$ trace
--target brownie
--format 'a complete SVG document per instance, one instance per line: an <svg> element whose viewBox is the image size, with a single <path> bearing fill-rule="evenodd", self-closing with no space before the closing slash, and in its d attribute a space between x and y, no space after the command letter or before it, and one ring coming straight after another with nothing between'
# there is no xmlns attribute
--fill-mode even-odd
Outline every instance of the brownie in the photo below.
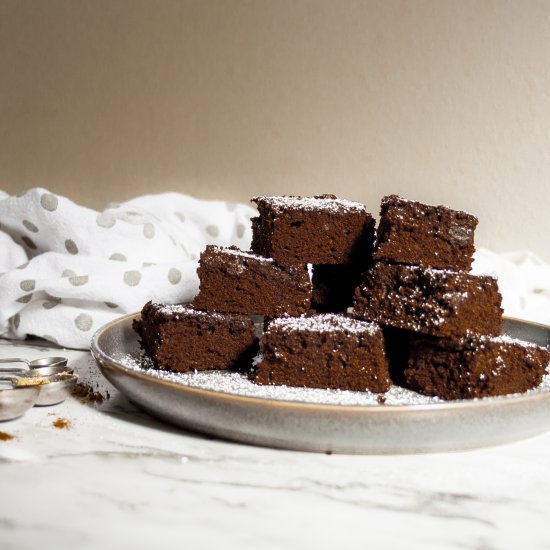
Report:
<svg viewBox="0 0 550 550"><path fill-rule="evenodd" d="M363 282L355 291L353 315L358 318L374 321L397 328L438 336L463 336L469 333L492 335L500 334L503 322L502 317L501 298L495 278L488 276L479 276L466 273L394 264L388 264L379 262L366 274Z"/></svg>
<svg viewBox="0 0 550 550"><path fill-rule="evenodd" d="M280 264L351 264L366 258L371 259L374 239L374 220L363 204L337 198L333 195L323 195L303 198L294 196L264 197L256 197L252 199L257 205L259 216L252 219L252 251L267 257L271 257Z"/></svg>
<svg viewBox="0 0 550 550"><path fill-rule="evenodd" d="M389 195L382 200L374 257L375 261L381 261L445 269L470 271L474 250L474 232L478 222L476 217L466 212L454 210L444 206L434 206L404 199L395 195Z"/></svg>
<svg viewBox="0 0 550 550"><path fill-rule="evenodd" d="M378 393L387 391L390 385L381 329L378 325L333 314L321 314L308 317L281 317L270 322L262 338L263 357L257 366L255 381L260 384L272 384L305 387L359 391L369 390Z"/></svg>
<svg viewBox="0 0 550 550"><path fill-rule="evenodd" d="M478 336L459 339L446 339L430 337L411 337L409 360L405 375L408 386L418 392L448 400L494 396L527 391L539 385L550 362L550 351L537 345L503 336L499 337Z"/></svg>
<svg viewBox="0 0 550 550"><path fill-rule="evenodd" d="M348 308L352 306L354 293L356 288L362 280L362 274L367 268L362 268L354 264L345 264L339 265L324 264L320 265L314 265L312 269L312 299L311 308L318 312L345 312Z"/></svg>
<svg viewBox="0 0 550 550"><path fill-rule="evenodd" d="M274 317L286 314L295 316L306 312L310 306L312 289L310 279L306 265L278 265L273 259L241 251L234 247L225 248L209 245L201 255L198 270L200 289L193 302L193 307L210 311L259 315Z"/></svg>
<svg viewBox="0 0 550 550"><path fill-rule="evenodd" d="M167 305L149 302L142 309L141 318L134 321L133 327L140 337L141 346L157 368L180 372L230 369L249 367L258 347L258 343L253 322L248 316L205 312L181 305Z"/></svg>

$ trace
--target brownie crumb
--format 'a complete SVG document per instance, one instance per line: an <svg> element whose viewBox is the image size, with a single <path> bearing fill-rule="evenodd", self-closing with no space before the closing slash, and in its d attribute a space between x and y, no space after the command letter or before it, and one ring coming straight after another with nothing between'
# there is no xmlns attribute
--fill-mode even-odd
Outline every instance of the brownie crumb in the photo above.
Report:
<svg viewBox="0 0 550 550"><path fill-rule="evenodd" d="M384 403L385 405L386 399L385 395L380 394L379 396L378 394L377 400L378 404L383 405Z"/></svg>
<svg viewBox="0 0 550 550"><path fill-rule="evenodd" d="M106 396L105 396L100 393L95 391L90 387L82 383L77 383L72 392L72 396L80 400L83 404L92 403L102 403L105 399L109 399L110 396L107 391Z"/></svg>
<svg viewBox="0 0 550 550"><path fill-rule="evenodd" d="M0 441L10 441L16 438L15 437L15 436L6 432L0 431Z"/></svg>

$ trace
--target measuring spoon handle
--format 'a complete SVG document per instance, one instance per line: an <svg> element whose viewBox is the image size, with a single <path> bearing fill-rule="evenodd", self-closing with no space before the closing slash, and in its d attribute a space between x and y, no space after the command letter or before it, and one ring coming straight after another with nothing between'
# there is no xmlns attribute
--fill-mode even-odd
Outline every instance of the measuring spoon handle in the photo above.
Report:
<svg viewBox="0 0 550 550"><path fill-rule="evenodd" d="M29 369L14 367L0 367L0 377L1 375L10 374L19 374L23 375L24 374L28 375L31 371Z"/></svg>
<svg viewBox="0 0 550 550"><path fill-rule="evenodd" d="M29 360L28 362L27 360L20 358L2 358L1 360L0 358L0 363L24 363L28 365L26 366L30 366Z"/></svg>

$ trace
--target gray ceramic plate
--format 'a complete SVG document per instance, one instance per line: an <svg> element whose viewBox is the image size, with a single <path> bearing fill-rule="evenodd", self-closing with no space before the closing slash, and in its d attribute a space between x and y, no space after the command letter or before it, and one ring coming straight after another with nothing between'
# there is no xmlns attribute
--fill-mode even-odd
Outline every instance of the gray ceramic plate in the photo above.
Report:
<svg viewBox="0 0 550 550"><path fill-rule="evenodd" d="M520 395L450 402L434 401L416 404L409 399L401 403L379 405L375 402L350 405L338 394L334 405L334 392L315 390L315 402L298 398L282 391L280 395L272 387L270 396L258 396L238 389L236 396L230 383L226 391L205 388L204 384L194 383L191 373L184 385L173 375L164 378L135 366L127 359L139 356L139 343L131 325L137 314L123 317L101 328L93 337L91 351L106 378L127 397L150 414L177 426L226 439L252 444L289 449L323 452L385 454L436 452L477 448L509 442L536 435L550 429L550 385L546 383L537 389ZM546 346L550 345L550 327L509 319L505 323L505 334Z"/></svg>

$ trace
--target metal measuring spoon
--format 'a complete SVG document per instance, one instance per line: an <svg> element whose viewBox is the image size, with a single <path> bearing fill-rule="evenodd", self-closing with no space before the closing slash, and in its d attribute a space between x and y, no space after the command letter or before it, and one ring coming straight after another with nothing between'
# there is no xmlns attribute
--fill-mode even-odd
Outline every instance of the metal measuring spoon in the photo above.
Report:
<svg viewBox="0 0 550 550"><path fill-rule="evenodd" d="M40 392L35 405L38 406L48 406L57 404L62 402L70 395L76 384L78 379L78 375L73 373L67 373L67 372L51 376L49 384L44 384L40 386Z"/></svg>
<svg viewBox="0 0 550 550"><path fill-rule="evenodd" d="M0 421L4 421L14 419L22 415L35 404L41 391L40 387L34 386L5 389L0 389Z"/></svg>
<svg viewBox="0 0 550 550"><path fill-rule="evenodd" d="M49 377L54 375L65 374L73 375L75 371L71 368L63 366L43 366L41 367L33 367L32 369L28 369L20 367L8 367L0 368L0 379L11 379L9 375L35 377L41 376L44 377Z"/></svg>
<svg viewBox="0 0 550 550"><path fill-rule="evenodd" d="M68 359L65 357L59 356L57 357L48 357L32 360L31 361L21 358L4 358L0 359L0 363L25 363L29 369L35 369L41 367L66 366Z"/></svg>
<svg viewBox="0 0 550 550"><path fill-rule="evenodd" d="M57 366L51 367L37 367L33 369L11 369L0 374L0 380L10 381L15 390L28 387L37 387L40 392L34 405L45 406L57 404L63 401L71 392L76 384L78 377L73 370L65 367Z"/></svg>

